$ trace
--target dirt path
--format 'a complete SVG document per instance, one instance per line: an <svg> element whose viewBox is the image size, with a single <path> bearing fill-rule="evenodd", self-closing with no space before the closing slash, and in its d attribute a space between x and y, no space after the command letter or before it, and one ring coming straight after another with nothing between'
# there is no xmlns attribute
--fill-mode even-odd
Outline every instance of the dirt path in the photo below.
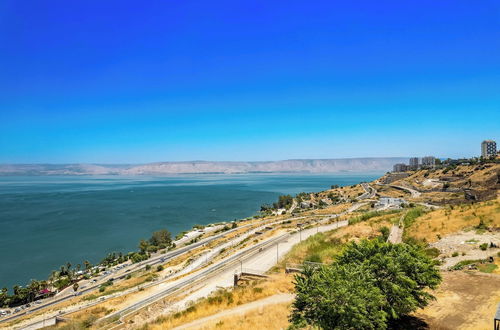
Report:
<svg viewBox="0 0 500 330"><path fill-rule="evenodd" d="M209 322L212 322L228 316L240 315L257 308L261 308L267 305L289 302L293 301L295 295L291 294L278 294L259 300L230 309L224 311L213 315L202 318L175 328L175 330L186 329L195 329Z"/></svg>
<svg viewBox="0 0 500 330"><path fill-rule="evenodd" d="M403 228L399 227L399 225L393 225L392 227L389 235L387 241L394 244L397 244L402 242Z"/></svg>

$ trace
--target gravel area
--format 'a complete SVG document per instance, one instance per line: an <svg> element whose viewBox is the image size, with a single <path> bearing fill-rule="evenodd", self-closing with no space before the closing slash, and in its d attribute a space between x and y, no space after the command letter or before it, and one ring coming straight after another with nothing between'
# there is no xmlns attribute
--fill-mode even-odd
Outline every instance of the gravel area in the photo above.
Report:
<svg viewBox="0 0 500 330"><path fill-rule="evenodd" d="M484 251L479 248L481 244L486 243L488 244L493 243L500 247L500 232L486 232L478 235L475 230L446 236L437 242L430 244L431 247L434 247L440 250L440 258L446 257L443 264L439 267L442 269L447 269L450 267L463 260L467 260L484 259L490 256L496 256L500 249L500 248L489 248ZM458 252L459 255L455 257L451 257L454 252Z"/></svg>

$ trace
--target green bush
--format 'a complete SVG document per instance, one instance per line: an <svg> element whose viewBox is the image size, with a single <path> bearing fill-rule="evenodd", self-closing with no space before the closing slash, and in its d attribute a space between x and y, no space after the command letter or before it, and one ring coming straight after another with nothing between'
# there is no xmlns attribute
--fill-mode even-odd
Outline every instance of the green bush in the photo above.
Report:
<svg viewBox="0 0 500 330"><path fill-rule="evenodd" d="M322 261L322 259L320 255L316 254L313 254L311 255L307 257L306 257L305 261L313 262L317 263L321 263Z"/></svg>
<svg viewBox="0 0 500 330"><path fill-rule="evenodd" d="M483 263L486 261L483 259L479 259L475 260L463 260L454 265L455 266L450 267L450 270L460 270L462 269L466 266L472 264L479 263Z"/></svg>
<svg viewBox="0 0 500 330"><path fill-rule="evenodd" d="M425 249L425 251L424 251L426 255L432 258L437 258L439 256L440 252L440 250L436 248L427 248L429 249Z"/></svg>
<svg viewBox="0 0 500 330"><path fill-rule="evenodd" d="M460 254L457 252L453 252L452 255L452 257L456 257Z"/></svg>
<svg viewBox="0 0 500 330"><path fill-rule="evenodd" d="M399 213L401 211L397 210L391 210L389 211L374 211L366 212L360 216L349 219L349 225L351 225L360 222L366 221L374 217L375 217L387 214Z"/></svg>
<svg viewBox="0 0 500 330"><path fill-rule="evenodd" d="M350 243L331 265L320 267L306 267L303 273L296 276L295 281L296 296L290 319L294 326L299 327L311 326L326 329L386 329L388 320L397 319L425 306L434 298L428 289L436 289L442 279L434 261L430 259L419 246L404 244L391 244L375 240L364 240L359 243Z"/></svg>
<svg viewBox="0 0 500 330"><path fill-rule="evenodd" d="M484 243L480 245L479 248L484 251L487 250L488 246L488 243Z"/></svg>
<svg viewBox="0 0 500 330"><path fill-rule="evenodd" d="M253 289L254 294L255 293L261 293L263 292L263 288L255 287Z"/></svg>

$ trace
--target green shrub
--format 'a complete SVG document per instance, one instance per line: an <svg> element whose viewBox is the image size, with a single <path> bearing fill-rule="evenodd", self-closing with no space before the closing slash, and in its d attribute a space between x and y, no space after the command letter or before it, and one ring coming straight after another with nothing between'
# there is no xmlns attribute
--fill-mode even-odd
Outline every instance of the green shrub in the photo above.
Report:
<svg viewBox="0 0 500 330"><path fill-rule="evenodd" d="M263 292L263 288L258 287L254 287L253 290L254 293L261 293Z"/></svg>
<svg viewBox="0 0 500 330"><path fill-rule="evenodd" d="M440 254L440 250L436 248L432 247L434 248L429 248L424 251L426 255L432 258L435 258L439 256Z"/></svg>
<svg viewBox="0 0 500 330"><path fill-rule="evenodd" d="M484 251L487 250L488 246L488 243L484 243L480 245L479 248Z"/></svg>
<svg viewBox="0 0 500 330"><path fill-rule="evenodd" d="M456 257L460 254L457 252L453 252L452 255L452 257Z"/></svg>
<svg viewBox="0 0 500 330"><path fill-rule="evenodd" d="M306 257L305 261L320 263L322 262L322 258L317 254L313 254L311 255L307 257Z"/></svg>
<svg viewBox="0 0 500 330"><path fill-rule="evenodd" d="M466 266L472 264L479 263L483 263L486 261L483 259L478 259L476 260L463 260L454 265L455 266L450 267L450 270L461 270Z"/></svg>
<svg viewBox="0 0 500 330"><path fill-rule="evenodd" d="M350 226L351 225L360 222L366 221L374 217L375 217L387 214L399 213L401 211L399 210L391 210L389 211L374 211L366 212L363 214L357 217L352 218L348 220Z"/></svg>
<svg viewBox="0 0 500 330"><path fill-rule="evenodd" d="M441 277L435 262L427 257L421 247L407 244L391 244L375 240L364 240L359 243L349 243L344 250L331 265L319 267L306 267L303 273L296 276L295 281L296 296L290 319L294 326L305 329L308 325L325 329L386 329L388 320L399 318L425 306L434 298L428 290L436 288L441 281ZM341 305L335 303L341 301Z"/></svg>

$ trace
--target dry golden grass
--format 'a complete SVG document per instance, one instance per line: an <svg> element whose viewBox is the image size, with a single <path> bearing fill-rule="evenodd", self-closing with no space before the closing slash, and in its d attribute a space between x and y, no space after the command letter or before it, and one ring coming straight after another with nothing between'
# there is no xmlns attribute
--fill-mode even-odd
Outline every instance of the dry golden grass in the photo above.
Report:
<svg viewBox="0 0 500 330"><path fill-rule="evenodd" d="M198 329L208 330L212 329L231 330L263 329L286 329L290 324L288 320L290 313L291 303L282 303L280 304L269 305L264 308L260 308L237 316L223 318L215 322L208 323ZM268 312L272 310L272 314Z"/></svg>
<svg viewBox="0 0 500 330"><path fill-rule="evenodd" d="M298 244L294 245L290 251L283 257L275 268L277 270L284 270L286 263L297 264L301 264L306 260L319 261L326 263L331 263L336 255L342 250L342 244L352 240L357 241L364 238L373 238L380 235L380 228L384 226L389 228L392 224L392 222L399 218L399 214L385 214L380 216L374 217L364 222L360 222L355 224L330 231L314 235Z"/></svg>
<svg viewBox="0 0 500 330"><path fill-rule="evenodd" d="M474 204L466 204L452 207L448 207L430 212L418 218L413 225L405 229L405 235L413 237L421 240L425 240L430 243L439 240L440 237L466 229L473 229L476 225L477 227L482 219L484 224L489 227L500 228L500 198L495 200Z"/></svg>
<svg viewBox="0 0 500 330"><path fill-rule="evenodd" d="M160 317L155 321L147 326L148 329L169 329L179 325L184 324L203 317L215 314L226 309L257 300L280 293L288 293L293 291L293 276L282 274L271 275L267 280L254 281L246 286L238 287L231 291L220 291L208 298L200 300L185 311L164 317Z"/></svg>
<svg viewBox="0 0 500 330"><path fill-rule="evenodd" d="M402 198L408 198L412 195L411 194L405 191L387 186L376 186L378 194L385 197Z"/></svg>
<svg viewBox="0 0 500 330"><path fill-rule="evenodd" d="M463 329L474 330L491 329L493 318L497 305L500 300L500 276L495 276L480 273L470 274L463 272L447 272L443 274L443 282L440 287L433 293L437 299L424 309L416 312L416 316L424 320L428 325L430 329Z"/></svg>

